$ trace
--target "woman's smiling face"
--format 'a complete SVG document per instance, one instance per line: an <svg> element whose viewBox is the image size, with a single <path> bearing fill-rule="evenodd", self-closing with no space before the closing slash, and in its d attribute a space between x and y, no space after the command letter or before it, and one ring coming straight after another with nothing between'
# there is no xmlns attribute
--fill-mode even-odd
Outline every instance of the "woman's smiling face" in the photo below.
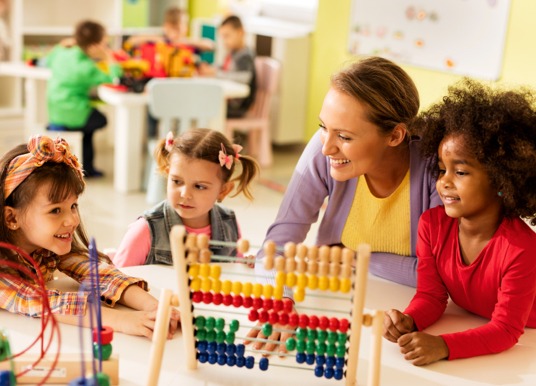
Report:
<svg viewBox="0 0 536 386"><path fill-rule="evenodd" d="M338 181L345 181L363 175L378 171L382 166L382 160L385 152L389 147L390 136L382 134L380 128L367 120L367 106L350 95L331 88L326 95L319 117L321 130L322 153L330 159L330 171L331 177Z"/></svg>

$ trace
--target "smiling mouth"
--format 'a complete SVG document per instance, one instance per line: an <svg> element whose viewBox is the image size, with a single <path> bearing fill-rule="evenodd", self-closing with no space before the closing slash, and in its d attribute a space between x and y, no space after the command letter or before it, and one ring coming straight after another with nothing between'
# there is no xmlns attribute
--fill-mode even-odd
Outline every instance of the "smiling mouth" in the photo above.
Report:
<svg viewBox="0 0 536 386"><path fill-rule="evenodd" d="M179 204L179 207L183 209L191 209L195 207L187 205L181 204Z"/></svg>
<svg viewBox="0 0 536 386"><path fill-rule="evenodd" d="M456 196L446 195L441 195L442 200L447 203L459 202L460 200L460 198Z"/></svg>
<svg viewBox="0 0 536 386"><path fill-rule="evenodd" d="M347 159L338 159L330 158L330 162L331 164L340 165L350 163L351 161Z"/></svg>
<svg viewBox="0 0 536 386"><path fill-rule="evenodd" d="M53 236L56 238L63 239L67 239L71 238L71 233L66 233L62 234L57 234Z"/></svg>

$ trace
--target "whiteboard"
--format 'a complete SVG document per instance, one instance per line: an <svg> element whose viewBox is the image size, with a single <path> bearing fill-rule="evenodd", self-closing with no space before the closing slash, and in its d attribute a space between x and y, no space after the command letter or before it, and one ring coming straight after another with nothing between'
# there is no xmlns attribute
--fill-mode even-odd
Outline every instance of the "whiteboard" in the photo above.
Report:
<svg viewBox="0 0 536 386"><path fill-rule="evenodd" d="M402 63L490 80L497 80L500 76L511 0L353 0L352 4L349 37L349 51L357 55L377 55Z"/></svg>

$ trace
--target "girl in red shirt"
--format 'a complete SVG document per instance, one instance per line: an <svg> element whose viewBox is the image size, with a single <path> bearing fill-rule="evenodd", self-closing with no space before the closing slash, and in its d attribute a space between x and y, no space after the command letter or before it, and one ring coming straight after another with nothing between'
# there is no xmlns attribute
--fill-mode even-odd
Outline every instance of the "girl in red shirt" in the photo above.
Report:
<svg viewBox="0 0 536 386"><path fill-rule="evenodd" d="M466 80L449 90L449 95L420 116L416 123L417 128L422 131L424 154L435 158L435 168L438 177L436 187L444 205L424 212L419 223L417 249L418 264L416 293L405 311L391 310L386 314L383 337L398 344L405 358L416 365L425 365L441 359L456 359L501 352L515 345L526 327L536 328L536 234L521 218L536 226L536 123L535 96L528 90L509 91L493 90L474 81ZM460 307L489 320L486 324L469 330L436 336L421 332L440 318L446 307L449 296Z"/></svg>

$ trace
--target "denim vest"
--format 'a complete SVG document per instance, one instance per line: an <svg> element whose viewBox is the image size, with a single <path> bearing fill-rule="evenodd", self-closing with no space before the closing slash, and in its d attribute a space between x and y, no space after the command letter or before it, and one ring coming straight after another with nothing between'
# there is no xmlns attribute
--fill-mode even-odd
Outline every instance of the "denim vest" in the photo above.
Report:
<svg viewBox="0 0 536 386"><path fill-rule="evenodd" d="M183 223L180 217L177 213L169 204L166 199L151 209L145 212L143 216L148 222L152 240L150 252L146 260L145 264L173 264L169 237L171 229L174 225L182 225ZM235 215L233 211L216 204L209 213L211 228L211 240L234 242L238 241L238 227ZM211 246L210 249L214 255L231 256L236 256L236 247Z"/></svg>

